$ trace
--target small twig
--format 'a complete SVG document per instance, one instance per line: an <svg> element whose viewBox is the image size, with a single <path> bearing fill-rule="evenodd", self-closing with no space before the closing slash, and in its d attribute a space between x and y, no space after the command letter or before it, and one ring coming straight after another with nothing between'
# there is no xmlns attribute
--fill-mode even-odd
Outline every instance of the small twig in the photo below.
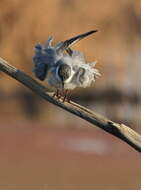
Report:
<svg viewBox="0 0 141 190"><path fill-rule="evenodd" d="M48 89L44 86L37 82L25 73L8 64L6 61L1 58L0 59L0 70L2 71L13 78L14 78L23 84L37 94L43 98L51 103L56 105L74 114L95 125L109 133L119 138L127 143L139 152L141 152L141 135L140 135L130 128L124 125L125 124L120 124L113 122L110 120L86 108L80 105L73 102L63 102L54 98L53 97L48 91Z"/></svg>

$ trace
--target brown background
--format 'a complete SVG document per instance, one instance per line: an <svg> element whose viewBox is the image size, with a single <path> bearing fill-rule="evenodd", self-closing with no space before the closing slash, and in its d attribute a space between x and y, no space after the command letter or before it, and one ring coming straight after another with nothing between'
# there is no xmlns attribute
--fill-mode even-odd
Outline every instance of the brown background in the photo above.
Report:
<svg viewBox="0 0 141 190"><path fill-rule="evenodd" d="M44 43L51 34L54 38L54 43L93 29L98 29L99 32L75 45L74 49L82 51L85 55L88 62L97 60L97 67L100 71L102 75L91 88L85 89L77 89L72 92L72 100L88 107L116 121L123 122L129 125L137 131L141 132L140 128L141 120L141 108L140 104L141 92L140 84L141 78L141 2L128 0L109 0L105 1L101 0L88 1L80 0L41 0L0 0L0 56L10 62L11 64L33 76L32 69L32 57L34 53L34 45L39 42ZM64 190L68 189L72 190L95 189L140 189L141 184L140 179L141 175L140 160L140 155L127 145L119 140L93 127L86 122L42 100L20 84L19 83L0 72L0 136L0 188L8 190L24 189L45 190Z"/></svg>

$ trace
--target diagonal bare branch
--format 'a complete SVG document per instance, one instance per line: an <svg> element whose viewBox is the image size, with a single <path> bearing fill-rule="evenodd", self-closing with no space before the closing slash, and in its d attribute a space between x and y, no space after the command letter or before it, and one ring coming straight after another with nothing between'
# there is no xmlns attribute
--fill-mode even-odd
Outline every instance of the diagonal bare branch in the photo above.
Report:
<svg viewBox="0 0 141 190"><path fill-rule="evenodd" d="M67 103L69 102L64 102L54 99L50 93L49 93L47 88L36 81L29 76L25 73L12 66L6 62L6 61L1 58L0 59L0 70L2 71L11 77L15 79L23 84L37 94L46 100L53 104L54 104L75 115L82 118L87 121L104 130L109 133L119 138L130 145L131 146L139 152L141 152L141 135L136 132L130 128L123 124L119 124L112 121L88 109L80 105L73 102Z"/></svg>

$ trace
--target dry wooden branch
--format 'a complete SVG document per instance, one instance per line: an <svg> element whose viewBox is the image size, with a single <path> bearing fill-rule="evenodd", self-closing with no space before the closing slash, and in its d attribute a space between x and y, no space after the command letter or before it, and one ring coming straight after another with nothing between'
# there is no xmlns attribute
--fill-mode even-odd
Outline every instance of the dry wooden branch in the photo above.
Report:
<svg viewBox="0 0 141 190"><path fill-rule="evenodd" d="M47 88L37 82L25 73L8 64L6 61L1 58L0 59L0 70L2 71L13 78L14 78L23 84L37 94L43 98L51 103L56 105L74 114L95 125L109 133L119 138L127 143L139 152L141 152L141 135L140 135L130 128L123 124L119 124L112 121L88 109L80 105L73 102L68 103L68 102L62 103L64 102L54 99L50 93L49 93Z"/></svg>

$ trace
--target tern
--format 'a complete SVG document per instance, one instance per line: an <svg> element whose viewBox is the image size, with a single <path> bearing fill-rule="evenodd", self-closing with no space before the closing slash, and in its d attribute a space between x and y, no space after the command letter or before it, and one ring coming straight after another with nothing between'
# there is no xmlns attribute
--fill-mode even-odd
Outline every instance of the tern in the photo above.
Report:
<svg viewBox="0 0 141 190"><path fill-rule="evenodd" d="M42 81L47 81L50 86L54 88L56 92L53 95L59 97L64 96L63 102L67 98L69 90L73 90L77 87L83 87L85 88L91 85L100 74L98 70L94 68L96 63L97 62L87 63L86 61L83 54L78 51L75 51L70 48L70 46L82 39L96 32L97 32L97 30L93 30L76 36L64 41L57 43L57 45L53 46L52 47L52 42L53 38L51 37L50 36L46 44L42 46L43 45L37 44L35 47L35 54L33 57L34 68L33 71L35 75L35 77Z"/></svg>

